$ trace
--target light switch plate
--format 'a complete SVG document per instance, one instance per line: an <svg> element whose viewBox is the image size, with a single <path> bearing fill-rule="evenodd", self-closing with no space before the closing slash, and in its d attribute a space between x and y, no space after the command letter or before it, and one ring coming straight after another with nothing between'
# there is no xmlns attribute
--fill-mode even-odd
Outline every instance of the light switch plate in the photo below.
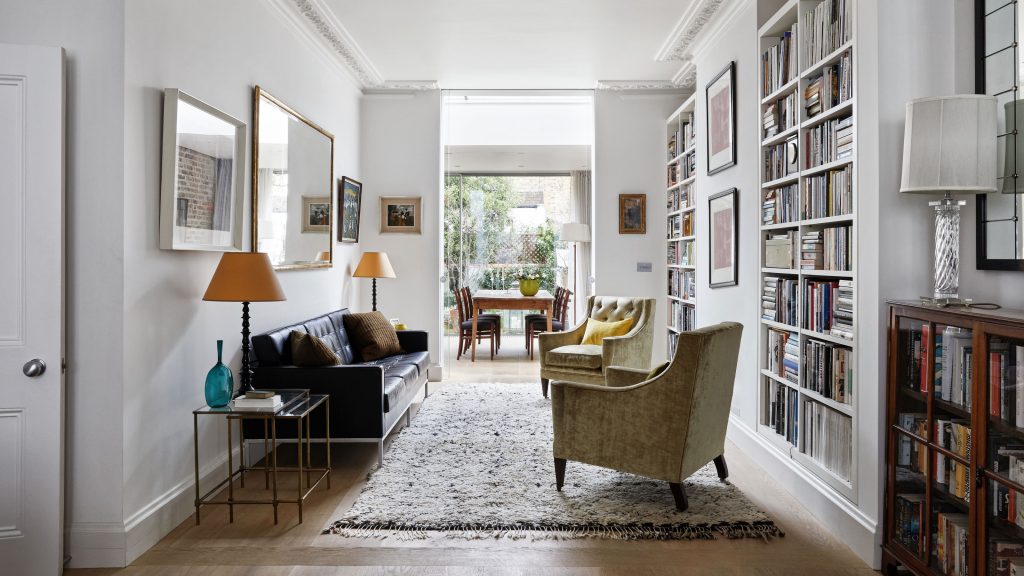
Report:
<svg viewBox="0 0 1024 576"><path fill-rule="evenodd" d="M651 262L637 262L637 272L652 272L653 267Z"/></svg>

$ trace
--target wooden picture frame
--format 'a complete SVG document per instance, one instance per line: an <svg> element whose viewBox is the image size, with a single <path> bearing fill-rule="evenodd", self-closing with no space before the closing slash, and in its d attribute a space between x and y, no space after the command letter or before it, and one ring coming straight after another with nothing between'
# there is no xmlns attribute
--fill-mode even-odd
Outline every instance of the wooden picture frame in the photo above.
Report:
<svg viewBox="0 0 1024 576"><path fill-rule="evenodd" d="M738 188L732 188L708 197L709 221L709 284L711 288L738 285L738 239L739 224L738 213Z"/></svg>
<svg viewBox="0 0 1024 576"><path fill-rule="evenodd" d="M359 233L361 206L362 183L344 175L337 183L337 203L340 216L337 234L337 241L343 243L357 243L359 239Z"/></svg>
<svg viewBox="0 0 1024 576"><path fill-rule="evenodd" d="M737 161L736 121L735 60L730 63L706 85L706 144L707 174L712 175L735 165Z"/></svg>
<svg viewBox="0 0 1024 576"><path fill-rule="evenodd" d="M646 194L619 194L618 201L619 227L619 234L646 234Z"/></svg>
<svg viewBox="0 0 1024 576"><path fill-rule="evenodd" d="M422 201L421 197L404 196L406 197L380 197L380 233L396 233L421 234L421 226L422 212L421 207Z"/></svg>
<svg viewBox="0 0 1024 576"><path fill-rule="evenodd" d="M331 198L328 196L302 196L302 233L329 233L331 229Z"/></svg>

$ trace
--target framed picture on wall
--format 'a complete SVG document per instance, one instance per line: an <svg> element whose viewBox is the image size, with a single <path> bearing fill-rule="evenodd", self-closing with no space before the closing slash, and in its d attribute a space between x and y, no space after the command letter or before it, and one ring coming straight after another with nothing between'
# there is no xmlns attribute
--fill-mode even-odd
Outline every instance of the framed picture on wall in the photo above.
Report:
<svg viewBox="0 0 1024 576"><path fill-rule="evenodd" d="M738 189L732 188L709 197L709 254L710 264L709 283L712 288L735 285L738 283Z"/></svg>
<svg viewBox="0 0 1024 576"><path fill-rule="evenodd" d="M302 233L329 233L331 228L331 198L328 196L302 196L303 212Z"/></svg>
<svg viewBox="0 0 1024 576"><path fill-rule="evenodd" d="M707 168L709 176L736 164L736 129L735 62L730 62L706 87L707 136L706 140L707 150Z"/></svg>
<svg viewBox="0 0 1024 576"><path fill-rule="evenodd" d="M346 176L338 181L338 204L341 216L338 228L337 237L337 242L350 243L358 242L361 204L361 195L362 183Z"/></svg>
<svg viewBox="0 0 1024 576"><path fill-rule="evenodd" d="M619 234L646 234L646 194L619 194Z"/></svg>
<svg viewBox="0 0 1024 576"><path fill-rule="evenodd" d="M380 197L380 233L402 233L421 234L421 197Z"/></svg>

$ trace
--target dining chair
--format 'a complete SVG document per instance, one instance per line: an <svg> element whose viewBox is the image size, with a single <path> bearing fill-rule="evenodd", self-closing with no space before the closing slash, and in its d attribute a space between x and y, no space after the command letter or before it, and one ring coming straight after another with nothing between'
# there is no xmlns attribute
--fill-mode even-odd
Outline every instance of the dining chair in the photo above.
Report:
<svg viewBox="0 0 1024 576"><path fill-rule="evenodd" d="M457 356L457 360L461 358L462 354L469 350L472 343L472 310L471 299L467 301L467 289L455 289L455 295L459 319L459 338ZM498 319L478 316L477 325L477 343L484 339L490 340L490 352L492 361L496 350L497 334L500 334Z"/></svg>
<svg viewBox="0 0 1024 576"><path fill-rule="evenodd" d="M564 288L559 291L556 290L557 295L554 304L551 332L560 332L564 331L567 324L567 314L568 308L573 292ZM534 360L534 340L539 338L539 334L547 331L547 323L546 315L541 314L531 320L527 327L527 346L530 359Z"/></svg>

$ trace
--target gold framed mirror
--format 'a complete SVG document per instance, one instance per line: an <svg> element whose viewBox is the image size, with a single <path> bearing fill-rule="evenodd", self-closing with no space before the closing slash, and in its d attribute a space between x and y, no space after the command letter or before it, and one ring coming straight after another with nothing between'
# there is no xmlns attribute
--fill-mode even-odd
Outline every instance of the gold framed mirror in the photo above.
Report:
<svg viewBox="0 0 1024 576"><path fill-rule="evenodd" d="M252 188L252 251L267 253L276 270L323 268L332 266L333 253L332 228L334 222L333 189L333 162L334 136L257 85L254 90Z"/></svg>

